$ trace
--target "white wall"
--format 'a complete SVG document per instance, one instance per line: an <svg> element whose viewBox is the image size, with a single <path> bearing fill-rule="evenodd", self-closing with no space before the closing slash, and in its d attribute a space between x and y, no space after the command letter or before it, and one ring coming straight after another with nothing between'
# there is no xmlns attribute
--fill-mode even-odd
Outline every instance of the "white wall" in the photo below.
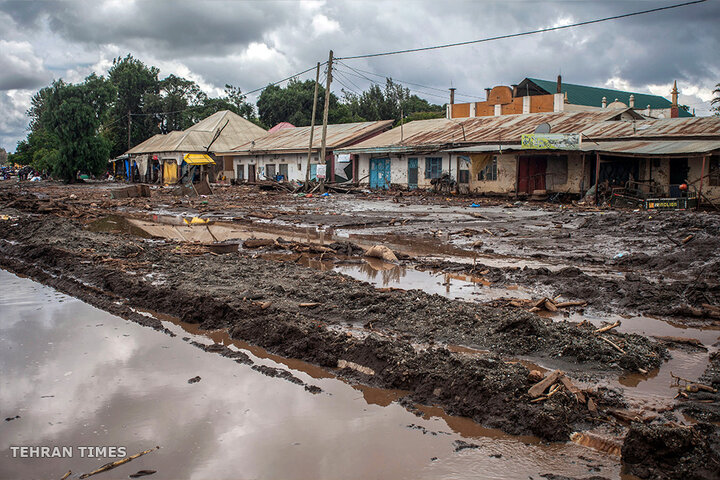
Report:
<svg viewBox="0 0 720 480"><path fill-rule="evenodd" d="M447 153L413 154L372 155L363 153L359 155L358 168L358 173L361 185L369 186L370 178L370 158L391 158L391 176L390 181L392 186L408 188L408 158L418 158L418 188L432 188L431 179L425 179L425 159L428 157L442 157L442 172L450 172L452 178L457 179L457 155L452 155L452 170L450 171L450 155Z"/></svg>
<svg viewBox="0 0 720 480"><path fill-rule="evenodd" d="M248 165L255 165L256 169L256 180L265 180L266 165L275 164L275 173L279 175L279 164L288 164L288 177L286 180L295 180L305 182L307 154L270 155L236 156L233 159L233 178L236 178L238 165L243 165L244 171L244 180L248 180ZM317 155L312 155L312 163L317 163Z"/></svg>

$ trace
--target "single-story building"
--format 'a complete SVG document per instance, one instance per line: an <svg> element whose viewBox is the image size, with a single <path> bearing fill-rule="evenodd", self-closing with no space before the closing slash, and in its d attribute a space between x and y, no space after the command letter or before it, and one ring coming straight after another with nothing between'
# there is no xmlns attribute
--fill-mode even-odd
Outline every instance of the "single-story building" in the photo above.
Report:
<svg viewBox="0 0 720 480"><path fill-rule="evenodd" d="M206 174L211 176L213 182L216 175L225 175L233 173L215 171L216 159L216 152L229 149L236 145L253 140L266 134L265 130L231 111L225 110L211 115L184 131L173 131L167 134L158 134L139 144L128 151L130 171L127 179L136 181L171 184L192 179Z"/></svg>
<svg viewBox="0 0 720 480"><path fill-rule="evenodd" d="M226 170L233 169L236 181L253 182L266 179L278 179L305 182L306 176L311 127L297 127L277 130L239 146L215 153L222 160ZM393 120L327 125L326 156L325 162L319 159L323 126L314 126L312 149L310 153L310 179L316 178L318 165L325 165L326 177L329 182L339 182L359 179L357 168L356 157L349 155L335 155L335 151L369 139L391 128Z"/></svg>
<svg viewBox="0 0 720 480"><path fill-rule="evenodd" d="M631 181L656 189L658 194L667 196L680 195L679 186L687 181L692 189L699 189L702 182L702 193L711 200L720 199L720 178L718 172L718 153L720 149L720 119L713 117L644 119L631 109L621 111L565 112L456 119L436 119L411 122L364 142L342 149L338 153L358 155L359 174L370 188L430 188L432 179L447 174L458 183L458 191L519 196L532 194L537 191L582 194L595 184L596 176L612 185L621 185ZM543 140L553 138L561 143L534 142L521 143L523 136L529 134Z"/></svg>

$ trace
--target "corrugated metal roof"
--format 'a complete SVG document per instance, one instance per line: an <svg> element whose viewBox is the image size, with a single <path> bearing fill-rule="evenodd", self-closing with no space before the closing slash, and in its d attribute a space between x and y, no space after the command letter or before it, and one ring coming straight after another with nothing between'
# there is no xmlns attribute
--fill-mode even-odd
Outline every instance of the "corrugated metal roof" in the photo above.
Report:
<svg viewBox="0 0 720 480"><path fill-rule="evenodd" d="M626 115L636 115L630 109L620 110L544 113L461 118L463 119L441 119L419 120L405 124L401 132L400 126L349 148L341 149L346 153L352 153L382 151L411 151L417 148L444 148L450 145L464 144L493 143L512 141L517 142L523 133L533 133L539 124L550 123L552 133L578 133L594 124Z"/></svg>
<svg viewBox="0 0 720 480"><path fill-rule="evenodd" d="M568 102L573 104L600 107L602 103L602 99L604 96L609 104L616 99L628 105L630 104L630 95L634 95L635 103L635 107L639 109L645 109L648 105L653 109L669 109L672 104L669 100L661 96L644 93L631 92L566 83L561 83L561 93L567 93ZM552 81L532 78L527 79L550 94L556 93L557 87L556 81ZM680 110L679 113L681 117L693 117L690 113Z"/></svg>
<svg viewBox="0 0 720 480"><path fill-rule="evenodd" d="M405 124L401 139L400 126L348 148L340 149L337 153L377 153L410 152L420 149L441 149L464 144L499 144L519 141L523 133L534 133L536 127L544 122L550 124L552 133L583 133L583 142L590 140L606 140L664 138L686 139L690 137L703 138L720 138L720 119L715 117L636 120L632 121L612 119L633 114L631 109L604 111L544 113L451 119L418 120Z"/></svg>
<svg viewBox="0 0 720 480"><path fill-rule="evenodd" d="M210 153L229 149L241 143L246 143L266 134L265 130L231 111L225 110L211 115L184 131L174 131L165 135L159 134L154 136L129 150L129 154L168 152L204 152L212 140L217 130L223 127L227 123L220 135L210 146Z"/></svg>
<svg viewBox="0 0 720 480"><path fill-rule="evenodd" d="M273 152L291 153L306 152L309 146L310 126L279 130L265 135L245 144L227 150L218 154L241 155L249 155ZM393 120L386 120L382 121L327 125L327 149L335 149L350 145L354 142L367 136L391 127ZM313 149L318 150L321 146L322 126L315 126L313 137Z"/></svg>
<svg viewBox="0 0 720 480"><path fill-rule="evenodd" d="M581 146L582 150L589 151L597 151L607 153L618 153L636 155L678 155L703 154L715 151L720 150L720 140L628 140L622 141L598 142L598 144L587 142Z"/></svg>
<svg viewBox="0 0 720 480"><path fill-rule="evenodd" d="M640 138L695 137L720 137L720 119L716 117L692 117L690 118L678 118L652 119L629 122L602 122L594 125L581 132L588 138Z"/></svg>
<svg viewBox="0 0 720 480"><path fill-rule="evenodd" d="M720 140L622 140L620 141L606 141L594 142L584 141L580 147L580 151L591 152L596 152L612 154L643 155L678 156L696 154L704 154L720 150ZM474 153L508 151L525 151L519 143L511 145L480 145L448 149L443 151L461 154L466 153ZM548 153L564 151L549 149L542 151Z"/></svg>

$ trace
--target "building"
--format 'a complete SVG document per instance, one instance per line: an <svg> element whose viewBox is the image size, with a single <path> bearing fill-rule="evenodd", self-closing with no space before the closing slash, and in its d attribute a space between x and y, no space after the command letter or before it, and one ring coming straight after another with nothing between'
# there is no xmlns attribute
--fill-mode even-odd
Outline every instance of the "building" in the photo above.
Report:
<svg viewBox="0 0 720 480"><path fill-rule="evenodd" d="M233 169L236 181L255 182L260 180L281 178L285 180L305 182L306 176L311 127L296 127L276 130L242 145L217 153L218 157L222 157L225 170ZM344 148L369 139L391 128L393 120L327 125L326 154L326 161L322 163L319 159L323 126L314 127L310 167L310 179L316 178L318 165L326 165L326 178L332 182L337 181L358 180L356 158L349 155L335 156L335 149Z"/></svg>
<svg viewBox="0 0 720 480"><path fill-rule="evenodd" d="M209 116L184 131L173 131L167 134L157 134L126 152L131 173L127 178L138 181L172 184L191 176L191 170L195 170L195 176L200 175L200 169L211 176L232 174L232 170L228 172L221 172L215 169L215 152L229 149L236 145L251 141L266 134L265 130L231 111L223 110Z"/></svg>
<svg viewBox="0 0 720 480"><path fill-rule="evenodd" d="M600 109L595 111L545 113L415 121L393 129L364 142L342 149L336 153L357 155L359 175L370 188L430 188L432 180L446 173L457 182L459 191L517 196L556 192L582 195L594 184L597 177L613 185L623 185L630 181L651 185L664 195L679 195L679 185L687 181L692 188L698 188L710 199L720 199L720 181L718 166L720 146L720 119L714 117L646 119L630 108L619 110ZM523 145L523 134L530 140Z"/></svg>
<svg viewBox="0 0 720 480"><path fill-rule="evenodd" d="M677 103L677 83L671 92L672 102L662 96L566 83L558 75L557 82L532 78L526 78L516 85L508 86L498 86L486 89L486 100L481 102L464 103L460 104L454 103L454 96L451 92L451 102L447 107L446 118L458 118L551 112L595 111L603 109L621 109L632 108L647 118L659 118L692 117L690 113L680 108Z"/></svg>

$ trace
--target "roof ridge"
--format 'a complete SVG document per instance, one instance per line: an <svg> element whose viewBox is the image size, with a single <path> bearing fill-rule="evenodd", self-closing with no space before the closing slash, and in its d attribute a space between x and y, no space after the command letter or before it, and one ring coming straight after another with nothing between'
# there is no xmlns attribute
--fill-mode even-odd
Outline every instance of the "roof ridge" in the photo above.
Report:
<svg viewBox="0 0 720 480"><path fill-rule="evenodd" d="M651 96L667 99L661 95L650 93L638 92L626 90L620 90L616 88L600 87L588 85L576 84L568 82L563 81L561 84L562 86L566 85L574 87L589 88L600 90L606 90L626 94L635 94ZM552 83L557 83L553 80L547 80L538 78L526 77L529 80L534 81L538 81Z"/></svg>

